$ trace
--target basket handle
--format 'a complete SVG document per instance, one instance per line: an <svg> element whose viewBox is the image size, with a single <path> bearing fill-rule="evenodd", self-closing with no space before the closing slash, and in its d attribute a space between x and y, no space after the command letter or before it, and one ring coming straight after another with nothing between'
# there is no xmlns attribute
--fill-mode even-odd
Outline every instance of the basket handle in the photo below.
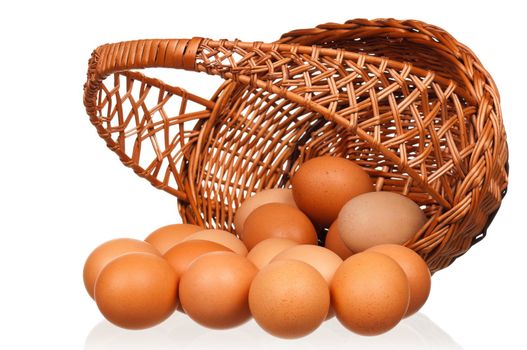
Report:
<svg viewBox="0 0 527 350"><path fill-rule="evenodd" d="M129 71L134 69L163 67L190 70L195 70L196 54L202 39L197 37L190 39L158 39L129 41L102 45L94 50L89 61L87 80L84 86L83 101L91 122L96 127L99 134L106 142L109 148L116 152L123 163L131 168L139 175L146 178L156 187L164 190L183 200L190 200L184 188L173 188L145 171L130 155L124 152L118 142L112 140L111 132L99 121L98 110L98 95L104 87L103 82L107 77L115 73ZM208 99L197 96L177 87L165 87L164 88L175 94L202 105L206 109L211 111L216 103ZM144 77L142 79L156 84L155 80ZM179 178L178 174L173 174Z"/></svg>
<svg viewBox="0 0 527 350"><path fill-rule="evenodd" d="M101 79L112 73L125 70L143 68L155 67L178 68L188 70L195 70L195 62L198 49L203 39L198 37L190 39L165 39L137 40L104 45L95 50L98 55L98 62L95 72Z"/></svg>
<svg viewBox="0 0 527 350"><path fill-rule="evenodd" d="M196 56L198 48L203 39L198 37L190 39L163 39L141 40L129 41L99 46L92 54L89 64L87 82L84 87L84 102L89 114L95 106L97 93L101 82L108 76L117 72L133 69L161 67L172 68L178 68L188 70L195 70Z"/></svg>

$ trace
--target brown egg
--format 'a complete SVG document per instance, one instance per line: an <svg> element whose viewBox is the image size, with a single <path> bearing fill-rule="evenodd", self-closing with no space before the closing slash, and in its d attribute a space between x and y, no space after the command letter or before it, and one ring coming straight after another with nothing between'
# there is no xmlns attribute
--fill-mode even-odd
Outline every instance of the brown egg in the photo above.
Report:
<svg viewBox="0 0 527 350"><path fill-rule="evenodd" d="M216 251L222 251L233 252L230 249L215 242L203 240L192 240L186 241L177 244L164 254L164 257L174 269L179 277L181 276L195 259L202 255ZM180 304L176 310L184 312Z"/></svg>
<svg viewBox="0 0 527 350"><path fill-rule="evenodd" d="M164 226L152 232L145 240L147 242L151 244L158 249L158 251L162 254L166 253L168 250L181 241L186 237L193 233L203 230L203 228L199 226L190 224L174 224L170 225Z"/></svg>
<svg viewBox="0 0 527 350"><path fill-rule="evenodd" d="M341 237L338 229L338 225L334 222L330 227L327 233L325 240L325 247L331 250L341 257L344 260L348 258L349 256L353 255L353 251L350 250L345 244Z"/></svg>
<svg viewBox="0 0 527 350"><path fill-rule="evenodd" d="M346 259L336 271L331 284L331 295L333 304L337 317L342 324L353 332L363 335L377 335L385 332L396 326L406 313L409 300L409 286L405 273L393 259L383 254L368 251L356 254Z"/></svg>
<svg viewBox="0 0 527 350"><path fill-rule="evenodd" d="M271 262L283 260L296 260L304 262L315 268L325 279L329 286L335 272L342 262L343 261L337 254L326 248L315 245L298 245L285 250L276 256ZM326 320L335 316L335 313L332 307L330 306Z"/></svg>
<svg viewBox="0 0 527 350"><path fill-rule="evenodd" d="M315 229L307 216L297 209L285 204L277 203L269 203L261 206L254 210L247 218L244 227L244 233L242 239L248 249L252 249L255 245L264 240L270 238L283 238L293 240L303 244L317 244L318 238Z"/></svg>
<svg viewBox="0 0 527 350"><path fill-rule="evenodd" d="M311 266L303 262L295 260L284 260L270 263L259 272L254 279L249 292L249 304L251 312L256 322L266 331L275 336L285 338L296 338L304 336L314 331L326 318L330 303L330 298L327 283L319 272Z"/></svg>
<svg viewBox="0 0 527 350"><path fill-rule="evenodd" d="M179 293L181 304L186 313L196 322L206 327L217 329L223 329L237 326L247 321L250 317L248 302L249 287L258 270L246 257L230 252L212 252L197 258L188 268L181 278Z"/></svg>
<svg viewBox="0 0 527 350"><path fill-rule="evenodd" d="M161 255L157 249L150 244L140 240L125 238L120 238L111 240L100 245L89 255L84 265L83 274L84 283L89 295L94 299L94 288L97 277L101 270L112 260L126 253L137 252L142 252L149 253L160 256Z"/></svg>
<svg viewBox="0 0 527 350"><path fill-rule="evenodd" d="M335 272L342 262L343 260L336 254L330 250L316 245L297 245L287 249L275 256L271 262L290 259L304 262L315 268L324 278L329 286Z"/></svg>
<svg viewBox="0 0 527 350"><path fill-rule="evenodd" d="M367 251L372 251L384 254L392 258L398 263L405 273L407 277L410 289L410 299L408 309L405 315L405 317L409 316L417 312L425 303L429 295L431 287L431 275L427 263L414 251L404 246L392 244L385 244L372 247Z"/></svg>
<svg viewBox="0 0 527 350"><path fill-rule="evenodd" d="M243 234L243 227L246 219L253 210L264 204L271 203L281 203L289 205L296 208L291 189L274 188L276 189L269 189L263 190L244 200L236 211L234 218L234 224L236 232L241 238Z"/></svg>
<svg viewBox="0 0 527 350"><path fill-rule="evenodd" d="M153 326L161 322L170 316L176 308L178 278L172 267L161 257L146 253L128 253L113 260L104 267L96 281L95 290L95 299L99 309L106 319L118 326L130 329L141 329Z"/></svg>
<svg viewBox="0 0 527 350"><path fill-rule="evenodd" d="M292 178L292 188L294 199L298 207L305 213L320 227L328 227L337 217L339 212L346 202L358 195L373 190L373 182L365 171L359 166L353 162L344 158L328 156L313 158L302 164Z"/></svg>
<svg viewBox="0 0 527 350"><path fill-rule="evenodd" d="M338 229L342 239L348 248L355 252L359 252L376 245L390 243L401 245L412 238L425 223L427 219L424 213L415 202L405 196L391 192L370 192L355 197L342 208L337 221Z"/></svg>
<svg viewBox="0 0 527 350"><path fill-rule="evenodd" d="M265 266L277 255L283 251L291 247L300 244L297 242L292 240L281 238L269 238L260 242L253 247L248 253L247 257L258 269L262 269Z"/></svg>
<svg viewBox="0 0 527 350"><path fill-rule="evenodd" d="M215 242L224 246L228 248L234 252L243 256L247 255L248 251L244 243L233 234L227 231L214 229L209 229L196 232L186 237L183 241L198 240L205 240Z"/></svg>
<svg viewBox="0 0 527 350"><path fill-rule="evenodd" d="M177 244L164 254L164 257L174 269L179 276L181 276L195 259L204 254L216 251L220 251L233 252L228 248L218 243L204 240L192 240L186 241Z"/></svg>

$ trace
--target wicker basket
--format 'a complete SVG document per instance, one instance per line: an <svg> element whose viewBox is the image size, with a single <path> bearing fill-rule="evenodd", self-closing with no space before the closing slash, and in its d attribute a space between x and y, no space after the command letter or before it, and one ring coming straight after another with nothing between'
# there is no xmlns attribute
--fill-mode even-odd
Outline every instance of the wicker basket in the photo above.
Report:
<svg viewBox="0 0 527 350"><path fill-rule="evenodd" d="M419 21L386 19L373 20L355 19L342 24L324 24L315 28L291 31L274 43L197 39L142 40L103 45L93 51L83 98L87 112L100 135L124 163L155 186L176 196L183 221L232 231L233 214L243 199L260 189L289 186L289 179L303 160L325 154L349 158L363 167L375 181L376 190L400 192L420 204L429 218L427 224L406 244L424 257L433 272L446 267L483 237L505 194L508 178L508 153L497 88L492 79L475 55L442 29ZM204 98L140 73L137 69L154 67L175 68L221 76L225 81L211 98Z"/></svg>

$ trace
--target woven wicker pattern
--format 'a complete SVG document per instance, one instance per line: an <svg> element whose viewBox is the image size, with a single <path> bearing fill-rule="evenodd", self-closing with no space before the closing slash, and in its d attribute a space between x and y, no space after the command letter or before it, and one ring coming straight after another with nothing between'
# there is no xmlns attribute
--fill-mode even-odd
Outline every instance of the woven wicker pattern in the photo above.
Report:
<svg viewBox="0 0 527 350"><path fill-rule="evenodd" d="M202 39L144 40L104 45L95 50L90 61L84 99L88 115L101 136L124 163L155 186L177 196L179 209L184 221L231 230L235 210L244 198L263 188L285 187L301 162L319 155L330 154L351 159L364 168L376 182L376 190L394 191L407 195L422 206L429 218L427 225L406 244L424 257L433 271L444 268L481 238L499 206L507 185L507 148L497 90L490 76L472 52L441 29L418 21L388 20L354 20L341 24L328 24L284 34L278 42L268 43ZM132 70L150 67L171 67L221 76L225 81L211 98L203 98Z"/></svg>

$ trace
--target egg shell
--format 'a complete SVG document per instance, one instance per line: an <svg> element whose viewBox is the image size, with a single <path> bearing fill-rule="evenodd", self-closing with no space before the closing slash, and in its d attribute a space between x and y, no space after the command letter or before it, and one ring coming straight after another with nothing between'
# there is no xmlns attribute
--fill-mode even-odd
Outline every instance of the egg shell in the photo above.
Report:
<svg viewBox="0 0 527 350"><path fill-rule="evenodd" d="M315 268L325 279L329 286L335 272L343 261L337 254L326 248L314 245L298 245L285 250L273 258L271 262L290 259L304 262ZM335 316L335 313L332 307L330 306L326 320Z"/></svg>
<svg viewBox="0 0 527 350"><path fill-rule="evenodd" d="M243 256L246 256L248 252L247 248L242 241L233 234L227 231L215 229L208 229L206 230L198 231L186 237L183 241L196 240L206 240L218 243L228 248L234 252Z"/></svg>
<svg viewBox="0 0 527 350"><path fill-rule="evenodd" d="M83 271L83 278L86 290L91 297L94 298L94 290L95 282L101 270L112 260L124 254L134 252L143 252L161 256L160 252L152 245L146 242L139 240L127 238L117 238L103 243L93 250L86 260Z"/></svg>
<svg viewBox="0 0 527 350"><path fill-rule="evenodd" d="M305 262L315 268L324 278L328 284L330 284L334 274L337 269L343 261L337 254L326 248L315 245L296 245L283 251L273 258L271 262L289 259Z"/></svg>
<svg viewBox="0 0 527 350"><path fill-rule="evenodd" d="M367 250L384 254L392 258L398 263L405 273L407 277L410 289L410 299L408 308L405 317L415 314L425 303L429 295L431 288L431 275L428 266L421 256L411 249L400 245L388 244L375 246Z"/></svg>
<svg viewBox="0 0 527 350"><path fill-rule="evenodd" d="M178 276L181 276L195 259L202 255L216 251L222 251L233 252L228 248L215 242L203 240L189 240L177 244L167 252L163 256L175 270ZM179 311L184 312L184 311L179 303L177 309Z"/></svg>
<svg viewBox="0 0 527 350"><path fill-rule="evenodd" d="M283 338L296 338L304 336L314 331L326 318L330 303L329 290L326 282L320 273L311 266L303 262L294 260L283 260L270 263L259 272L254 279L249 292L249 304L251 312L256 322L266 331L275 336Z"/></svg>
<svg viewBox="0 0 527 350"><path fill-rule="evenodd" d="M145 238L145 241L153 245L161 254L165 254L168 250L188 236L193 233L203 230L203 228L199 226L190 224L172 224L161 227L154 231Z"/></svg>
<svg viewBox="0 0 527 350"><path fill-rule="evenodd" d="M358 165L351 161L344 158L328 156L323 156L310 159L302 164L294 175L291 182L294 200L298 207L315 223L320 227L327 227L336 220L339 212L346 202L358 195L373 190L373 183L368 174Z"/></svg>
<svg viewBox="0 0 527 350"><path fill-rule="evenodd" d="M164 257L174 269L179 276L181 276L195 259L204 254L216 251L220 251L233 252L225 246L215 242L203 240L188 240L180 243L171 248L169 251L164 254Z"/></svg>
<svg viewBox="0 0 527 350"><path fill-rule="evenodd" d="M262 241L269 238L283 238L293 240L302 244L317 244L318 240L317 234L314 227L307 216L297 209L285 204L277 203L269 203L261 206L254 210L248 217L245 223L244 232L242 239L247 247L251 249L257 244Z"/></svg>
<svg viewBox="0 0 527 350"><path fill-rule="evenodd" d="M177 305L177 297L178 277L172 267L161 257L147 253L128 253L113 260L104 267L100 273L95 285L95 300L99 309L105 318L117 326L129 329L142 329L154 326L168 318L174 311Z"/></svg>
<svg viewBox="0 0 527 350"><path fill-rule="evenodd" d="M338 226L335 221L330 227L327 233L324 246L329 249L336 253L340 258L344 260L353 255L353 251L350 250L345 244L341 237L338 228Z"/></svg>
<svg viewBox="0 0 527 350"><path fill-rule="evenodd" d="M338 320L346 327L356 333L363 335L376 335L386 332L396 326L406 313L409 301L409 288L408 281L404 272L396 261L383 254L369 251L356 254L345 260L336 271L331 284L331 298Z"/></svg>
<svg viewBox="0 0 527 350"><path fill-rule="evenodd" d="M264 204L271 203L281 203L289 205L296 208L296 204L293 198L292 191L291 189L276 188L274 189L269 189L263 190L244 200L237 209L234 218L235 231L241 238L243 234L243 227L246 219L253 210Z"/></svg>
<svg viewBox="0 0 527 350"><path fill-rule="evenodd" d="M370 192L358 196L346 203L339 214L337 221L338 229L342 239L348 248L355 252L363 251L375 245L391 243L401 245L411 239L421 228L425 224L427 219L424 213L415 202L403 195L391 192Z"/></svg>
<svg viewBox="0 0 527 350"><path fill-rule="evenodd" d="M291 247L300 244L297 242L292 240L280 238L269 238L260 242L253 247L248 253L247 257L258 269L262 269L264 266L268 265L271 260L277 255L283 251Z"/></svg>
<svg viewBox="0 0 527 350"><path fill-rule="evenodd" d="M258 270L246 257L230 252L213 252L198 257L188 268L181 278L179 293L181 304L185 312L195 321L203 326L215 329L223 329L238 326L251 318L248 303L248 296L250 285Z"/></svg>

